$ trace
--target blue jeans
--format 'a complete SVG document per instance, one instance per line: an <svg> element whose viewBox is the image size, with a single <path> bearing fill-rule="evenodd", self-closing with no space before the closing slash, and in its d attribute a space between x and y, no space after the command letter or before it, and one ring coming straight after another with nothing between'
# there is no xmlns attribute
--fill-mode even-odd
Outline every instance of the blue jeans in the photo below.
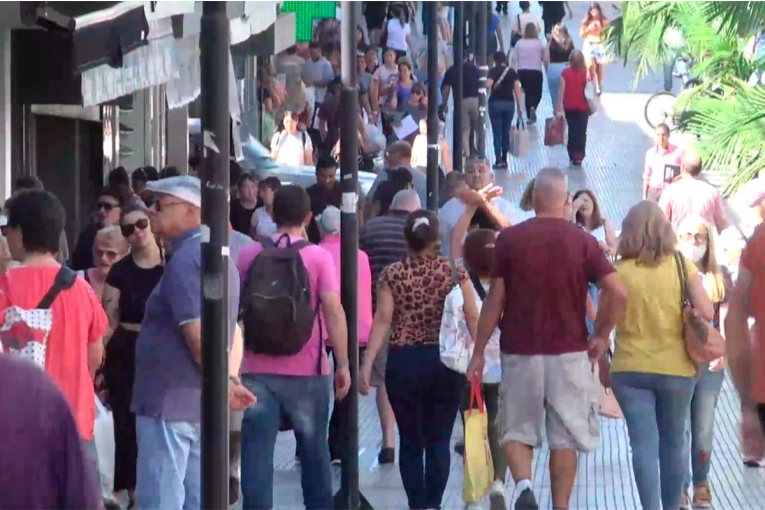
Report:
<svg viewBox="0 0 765 510"><path fill-rule="evenodd" d="M690 470L686 469L685 488L689 488L691 481L696 485L707 482L711 463L714 434L714 420L715 410L724 379L725 371L710 372L708 366L704 366L700 372L691 401L690 415L687 423L686 434L686 453L690 448Z"/></svg>
<svg viewBox="0 0 765 510"><path fill-rule="evenodd" d="M333 507L333 499L328 440L328 428L331 380L330 376L299 377L264 374L243 374L242 383L257 396L257 403L245 411L241 430L241 486L243 498L242 510L270 510L273 506L274 468L273 462L276 438L283 412L293 427L301 462L301 482L305 507L309 510L324 510Z"/></svg>
<svg viewBox="0 0 765 510"><path fill-rule="evenodd" d="M197 423L174 421L166 421L145 416L136 416L136 426L138 453L137 459L135 500L137 508L160 508L194 510L201 508L201 425Z"/></svg>
<svg viewBox="0 0 765 510"><path fill-rule="evenodd" d="M559 90L560 90L561 76L562 71L567 67L567 63L552 63L548 65L547 74L548 88L553 108L554 109L557 105Z"/></svg>
<svg viewBox="0 0 765 510"><path fill-rule="evenodd" d="M440 509L450 473L450 440L465 386L465 376L444 367L440 360L438 345L389 347L385 379L386 390L398 425L400 443L399 468L402 481L408 500L408 507L412 509Z"/></svg>
<svg viewBox="0 0 765 510"><path fill-rule="evenodd" d="M515 108L515 101L499 100L490 99L488 103L488 112L492 130L495 158L497 162L505 162L510 150L510 132L514 116Z"/></svg>
<svg viewBox="0 0 765 510"><path fill-rule="evenodd" d="M660 508L676 510L680 505L684 479L688 466L688 454L686 450L685 426L696 381L694 377L680 377L647 373L615 372L610 375L614 394L624 415L630 440L634 476L642 508L646 510L656 510Z"/></svg>

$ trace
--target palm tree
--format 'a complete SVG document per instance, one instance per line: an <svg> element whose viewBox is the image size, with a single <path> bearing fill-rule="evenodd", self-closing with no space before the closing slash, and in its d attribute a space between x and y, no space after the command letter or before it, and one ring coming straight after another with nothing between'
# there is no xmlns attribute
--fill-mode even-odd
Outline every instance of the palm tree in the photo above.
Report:
<svg viewBox="0 0 765 510"><path fill-rule="evenodd" d="M706 168L729 173L725 193L730 194L765 168L765 81L758 81L765 66L765 55L753 56L755 36L765 31L765 2L733 2L711 1L689 2L661 1L632 1L621 3L620 14L610 25L607 41L612 52L626 63L635 63L637 67L636 81L650 72L658 71L680 54L688 56L694 61L693 73L702 85L682 93L674 108L686 112L680 127L682 131L699 136L699 149L706 162Z"/></svg>

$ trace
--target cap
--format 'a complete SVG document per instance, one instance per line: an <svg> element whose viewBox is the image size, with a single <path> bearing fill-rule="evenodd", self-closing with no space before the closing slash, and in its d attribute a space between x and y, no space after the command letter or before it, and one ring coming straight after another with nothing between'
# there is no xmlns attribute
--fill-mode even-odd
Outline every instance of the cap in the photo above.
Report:
<svg viewBox="0 0 765 510"><path fill-rule="evenodd" d="M327 206L319 217L320 224L323 231L327 234L339 234L341 226L341 212L337 207L331 206Z"/></svg>
<svg viewBox="0 0 765 510"><path fill-rule="evenodd" d="M187 175L176 176L148 182L146 189L150 192L163 194L173 196L181 200L189 203L197 207L201 207L201 183L198 177Z"/></svg>

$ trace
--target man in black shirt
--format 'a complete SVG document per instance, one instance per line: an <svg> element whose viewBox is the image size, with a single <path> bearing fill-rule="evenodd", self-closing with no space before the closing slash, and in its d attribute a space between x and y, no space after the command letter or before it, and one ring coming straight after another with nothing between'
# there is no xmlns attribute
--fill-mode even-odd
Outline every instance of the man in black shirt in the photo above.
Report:
<svg viewBox="0 0 765 510"><path fill-rule="evenodd" d="M462 132L463 154L475 154L475 146L471 141L471 132L476 133L480 127L478 103L480 71L472 60L468 58L461 64L463 69L463 98L455 98L455 104L462 109L463 120L467 118L467 122L463 121ZM446 71L442 84L442 108L444 112L448 112L448 100L452 89L456 83L457 65L456 63Z"/></svg>
<svg viewBox="0 0 765 510"><path fill-rule="evenodd" d="M306 229L309 241L315 244L319 243L321 239L321 235L319 227L315 219L329 206L341 207L342 192L340 184L336 179L337 166L336 161L330 157L319 157L316 167L316 178L317 182L306 190L311 202L312 220Z"/></svg>
<svg viewBox="0 0 765 510"><path fill-rule="evenodd" d="M542 18L544 25L545 34L549 36L550 35L555 24L562 22L567 12L570 20L573 16L570 6L569 6L567 1L540 1L539 3L542 8Z"/></svg>
<svg viewBox="0 0 765 510"><path fill-rule="evenodd" d="M258 181L255 176L246 172L242 172L238 178L236 186L237 198L231 200L230 209L230 222L233 229L243 234L250 235L251 231L251 222L253 214L258 205Z"/></svg>

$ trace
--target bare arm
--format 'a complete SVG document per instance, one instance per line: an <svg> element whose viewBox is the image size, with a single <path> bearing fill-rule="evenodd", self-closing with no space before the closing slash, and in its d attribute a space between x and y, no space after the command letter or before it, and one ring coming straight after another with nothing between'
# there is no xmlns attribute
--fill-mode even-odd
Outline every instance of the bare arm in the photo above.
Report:
<svg viewBox="0 0 765 510"><path fill-rule="evenodd" d="M480 207L486 214L497 230L501 230L511 226L509 219L489 200L485 200Z"/></svg>
<svg viewBox="0 0 765 510"><path fill-rule="evenodd" d="M560 83L558 95L556 102L556 106L555 109L556 113L563 113L564 111L563 104L563 100L565 92L566 83L564 78L561 78Z"/></svg>
<svg viewBox="0 0 765 510"><path fill-rule="evenodd" d="M522 115L525 110L524 94L523 94L521 85L519 80L515 80L513 88L514 92L516 107L519 118L522 118Z"/></svg>
<svg viewBox="0 0 765 510"><path fill-rule="evenodd" d="M712 321L714 318L714 308L708 294L705 289L701 280L701 276L697 274L697 275L688 278L687 282L688 293L695 312L698 315L706 321Z"/></svg>
<svg viewBox="0 0 765 510"><path fill-rule="evenodd" d="M625 310L627 302L627 293L626 289L620 280L616 272L613 272L604 277L598 284L599 291L600 289L598 308L596 314L594 331L593 335L604 339L609 337L611 332L623 314Z"/></svg>
<svg viewBox="0 0 765 510"><path fill-rule="evenodd" d="M616 233L610 220L605 220L604 227L605 233L606 243L610 249L609 255L613 255L616 253L617 243L617 238Z"/></svg>
<svg viewBox="0 0 765 510"><path fill-rule="evenodd" d="M229 376L238 376L239 374L243 357L243 342L242 331L238 323L235 326L233 341L229 355Z"/></svg>
<svg viewBox="0 0 765 510"><path fill-rule="evenodd" d="M328 343L332 346L333 352L337 365L341 367L348 367L348 333L345 313L340 300L340 295L338 291L333 291L320 294L321 306L325 321L329 338Z"/></svg>
<svg viewBox="0 0 765 510"><path fill-rule="evenodd" d="M389 287L384 283L379 283L377 291L377 306L374 317L369 339L364 358L365 371L371 369L372 364L383 346L391 326L394 307L394 299Z"/></svg>
<svg viewBox="0 0 765 510"><path fill-rule="evenodd" d="M470 278L468 278L459 286L463 297L463 311L465 319L471 338L475 340L477 337L479 314L474 292L474 287Z"/></svg>
<svg viewBox="0 0 765 510"><path fill-rule="evenodd" d="M370 85L369 96L370 105L372 109L376 112L379 107L379 101L380 85L379 78L374 74Z"/></svg>
<svg viewBox="0 0 765 510"><path fill-rule="evenodd" d="M472 219L478 207L467 205L463 214L452 229L450 237L450 253L453 260L461 259L463 256L463 252L464 240L467 234Z"/></svg>
<svg viewBox="0 0 765 510"><path fill-rule="evenodd" d="M104 342L102 338L96 341L88 344L87 355L87 361L88 369L91 379L95 380L96 373L102 364L104 355Z"/></svg>
<svg viewBox="0 0 765 510"><path fill-rule="evenodd" d="M740 266L737 280L730 295L727 314L724 321L727 347L726 354L732 377L742 400L748 400L749 396L750 362L752 346L748 324L748 320L751 314L751 307L750 296L752 281L751 273L744 267Z"/></svg>
<svg viewBox="0 0 765 510"><path fill-rule="evenodd" d="M108 284L105 284L102 292L102 305L106 314L108 321L107 329L102 342L106 345L117 328L119 321L119 309L118 307L120 295L120 291Z"/></svg>

